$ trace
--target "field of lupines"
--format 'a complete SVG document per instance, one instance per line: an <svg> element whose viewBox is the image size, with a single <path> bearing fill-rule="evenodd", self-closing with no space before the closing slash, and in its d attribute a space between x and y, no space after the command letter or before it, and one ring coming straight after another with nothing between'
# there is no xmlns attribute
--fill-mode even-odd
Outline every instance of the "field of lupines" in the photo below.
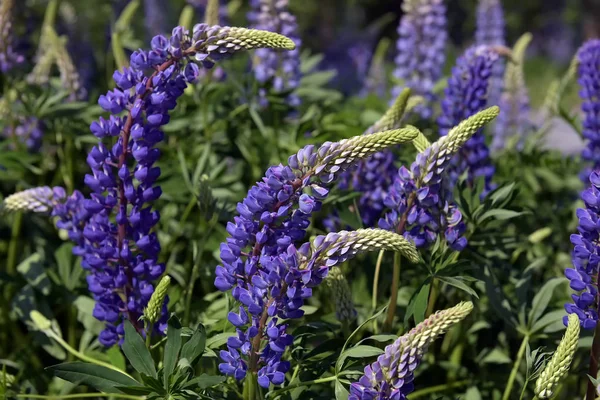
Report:
<svg viewBox="0 0 600 400"><path fill-rule="evenodd" d="M600 396L600 40L572 26L589 26L590 10L555 0L539 13L570 15L571 23L553 21L551 31L515 1L394 0L393 12L361 20L375 1L275 0L0 0L0 397L8 399L334 399L339 400L412 399L595 399ZM340 11L332 22L330 10Z"/></svg>

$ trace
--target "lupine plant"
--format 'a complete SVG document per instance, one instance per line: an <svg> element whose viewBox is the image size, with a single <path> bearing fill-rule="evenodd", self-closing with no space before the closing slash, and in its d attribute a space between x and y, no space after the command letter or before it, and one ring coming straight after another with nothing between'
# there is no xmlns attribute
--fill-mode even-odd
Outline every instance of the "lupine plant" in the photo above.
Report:
<svg viewBox="0 0 600 400"><path fill-rule="evenodd" d="M599 250L600 230L599 109L600 43L585 12L569 5L568 15L586 38L567 69L543 56L555 40L539 34L553 18L547 4L519 9L509 1L450 2L442 0L365 1L263 0L96 1L94 7L77 0L0 1L0 397L10 399L75 399L80 398L274 400L537 399L592 400L600 396ZM328 70L321 60L335 48L349 63ZM336 40L350 28L354 41ZM346 83L349 69L360 79Z"/></svg>

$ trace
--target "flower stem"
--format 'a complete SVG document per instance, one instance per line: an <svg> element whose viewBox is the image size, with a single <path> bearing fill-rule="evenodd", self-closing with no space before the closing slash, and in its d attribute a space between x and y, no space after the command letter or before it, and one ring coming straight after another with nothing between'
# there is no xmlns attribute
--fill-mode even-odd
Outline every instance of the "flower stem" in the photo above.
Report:
<svg viewBox="0 0 600 400"><path fill-rule="evenodd" d="M383 326L383 331L389 331L392 327L393 321L395 316L397 304L401 266L401 253L398 252L394 253L393 272L390 300L388 309L386 319Z"/></svg>
<svg viewBox="0 0 600 400"><path fill-rule="evenodd" d="M529 339L529 335L525 335L519 349L511 372L504 392L501 400L508 400L518 371L523 357L524 356Z"/></svg>
<svg viewBox="0 0 600 400"><path fill-rule="evenodd" d="M6 271L8 275L14 275L16 271L16 267L17 251L19 242L19 238L21 230L23 215L20 211L14 214L14 218L11 233L11 238L9 244L7 258Z"/></svg>
<svg viewBox="0 0 600 400"><path fill-rule="evenodd" d="M48 330L43 332L56 341L60 345L68 352L83 361L105 367L114 370L123 374L133 379L130 375L118 368L112 365L98 360L88 356L80 352L72 347L53 331L52 330Z"/></svg>
<svg viewBox="0 0 600 400"><path fill-rule="evenodd" d="M435 303L436 303L439 292L439 281L434 277L433 277L428 301L428 305L426 311L425 317L432 315L435 309Z"/></svg>
<svg viewBox="0 0 600 400"><path fill-rule="evenodd" d="M243 394L243 400L257 400L258 398L257 394L257 390L261 390L258 387L257 374L253 372L249 372L246 377L244 381Z"/></svg>
<svg viewBox="0 0 600 400"><path fill-rule="evenodd" d="M374 274L374 278L372 292L372 313L374 313L377 307L378 288L381 266L385 252L384 250L380 250L377 260ZM373 323L374 332L377 333L377 322L374 318Z"/></svg>
<svg viewBox="0 0 600 400"><path fill-rule="evenodd" d="M271 392L269 397L275 396L289 391L294 389L300 387L308 386L318 384L330 382L336 380L337 376L334 375L329 377L316 379L315 380L307 381L289 385L283 388Z"/></svg>
<svg viewBox="0 0 600 400"><path fill-rule="evenodd" d="M411 400L431 394L446 390L458 388L468 385L469 381L464 380L461 381L445 384L429 387L416 391L409 395Z"/></svg>
<svg viewBox="0 0 600 400"><path fill-rule="evenodd" d="M600 321L596 326L594 333L594 336L592 346L590 353L590 360L589 364L588 375L594 378L597 378L600 353ZM588 379L587 391L586 396L586 400L594 400L596 397L596 388L592 382Z"/></svg>
<svg viewBox="0 0 600 400"><path fill-rule="evenodd" d="M49 395L27 394L18 394L14 397L19 398L46 399L53 400L70 399L87 398L108 397L115 396L114 394L104 393L76 393L78 394L58 395ZM123 394L118 394L118 398L123 399L141 400L145 398L143 397Z"/></svg>

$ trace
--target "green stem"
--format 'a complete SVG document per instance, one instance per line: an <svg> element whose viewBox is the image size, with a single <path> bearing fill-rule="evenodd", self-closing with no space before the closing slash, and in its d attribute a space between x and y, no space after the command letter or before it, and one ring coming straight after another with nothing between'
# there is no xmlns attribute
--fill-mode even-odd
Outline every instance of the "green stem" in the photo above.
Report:
<svg viewBox="0 0 600 400"><path fill-rule="evenodd" d="M299 387L309 386L317 384L325 383L333 381L337 379L337 376L330 376L332 377L320 378L315 380L300 382L296 384L292 384L280 389L274 391L270 393L271 396L275 396L289 391Z"/></svg>
<svg viewBox="0 0 600 400"><path fill-rule="evenodd" d="M14 214L13 226L12 224L11 238L8 249L6 270L7 274L13 276L16 272L16 267L17 251L19 242L22 223L23 215L20 211Z"/></svg>
<svg viewBox="0 0 600 400"><path fill-rule="evenodd" d="M381 266L383 261L384 254L385 254L384 250L380 250L377 260L374 274L374 278L372 292L372 313L374 313L377 307L378 289ZM378 333L377 324L377 319L373 319L373 331L375 334Z"/></svg>
<svg viewBox="0 0 600 400"><path fill-rule="evenodd" d="M67 310L68 327L67 334L67 338L69 346L75 348L76 344L76 338L77 340L76 333L76 312L73 306L69 304ZM68 361L73 361L73 355L69 353Z"/></svg>
<svg viewBox="0 0 600 400"><path fill-rule="evenodd" d="M16 397L19 398L44 399L54 400L69 399L87 398L104 397L109 397L114 396L114 394L102 393L78 393L80 394L58 395L55 396L51 395L25 394L17 394ZM117 398L124 399L141 400L145 398L143 397L123 394L119 394Z"/></svg>
<svg viewBox="0 0 600 400"><path fill-rule="evenodd" d="M190 5L186 5L183 9L180 15L179 20L179 24L177 25L182 26L191 29L192 27L192 23L194 16L194 10L192 6Z"/></svg>
<svg viewBox="0 0 600 400"><path fill-rule="evenodd" d="M461 381L445 384L430 387L415 391L410 396L410 400L414 399L442 391L458 388L468 385L469 381L464 380Z"/></svg>
<svg viewBox="0 0 600 400"><path fill-rule="evenodd" d="M511 372L504 392L501 400L509 400L511 391L523 357L529 340L529 335L525 335L519 349Z"/></svg>
<svg viewBox="0 0 600 400"><path fill-rule="evenodd" d="M68 352L83 361L87 362L108 368L119 372L133 379L130 375L116 367L112 365L98 360L88 356L80 352L72 347L67 343L59 336L51 330L48 330L44 332L54 340L60 345Z"/></svg>
<svg viewBox="0 0 600 400"><path fill-rule="evenodd" d="M55 23L58 7L58 6L60 2L59 0L50 0L47 5L42 26L45 27L53 27Z"/></svg>
<svg viewBox="0 0 600 400"><path fill-rule="evenodd" d="M427 317L431 315L435 310L435 303L436 303L439 292L439 282L437 278L433 277L429 296L428 300L428 304L425 317Z"/></svg>
<svg viewBox="0 0 600 400"><path fill-rule="evenodd" d="M124 68L129 66L125 52L121 42L120 36L118 32L113 32L111 39L111 45L114 58L117 69L121 70Z"/></svg>
<svg viewBox="0 0 600 400"><path fill-rule="evenodd" d="M391 330L396 311L397 305L397 301L399 286L400 275L401 267L401 254L398 252L394 253L393 270L392 282L390 298L386 319L383 326L383 331L387 332Z"/></svg>
<svg viewBox="0 0 600 400"><path fill-rule="evenodd" d="M257 394L257 390L261 390L258 387L257 374L253 372L249 372L244 381L243 396L243 400L257 400L258 398Z"/></svg>
<svg viewBox="0 0 600 400"><path fill-rule="evenodd" d="M147 322L146 325L145 330L146 328L146 334L145 343L147 348L150 349L151 347L151 341L153 324L149 322Z"/></svg>

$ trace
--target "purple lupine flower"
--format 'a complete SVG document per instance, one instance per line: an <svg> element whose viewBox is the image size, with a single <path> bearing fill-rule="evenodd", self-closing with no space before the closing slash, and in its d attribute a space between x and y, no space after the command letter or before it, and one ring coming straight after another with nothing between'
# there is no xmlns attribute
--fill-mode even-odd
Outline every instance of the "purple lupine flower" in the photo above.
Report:
<svg viewBox="0 0 600 400"><path fill-rule="evenodd" d="M13 8L15 4L15 0L3 0L0 4L0 71L6 73L14 67L24 62L24 58L23 55L17 53L14 48L14 40L12 27L13 19Z"/></svg>
<svg viewBox="0 0 600 400"><path fill-rule="evenodd" d="M19 143L23 144L29 152L38 152L42 144L43 132L43 125L36 117L30 116L26 117L24 116L20 116L11 124L5 127L2 133L3 136L8 139L13 138Z"/></svg>
<svg viewBox="0 0 600 400"><path fill-rule="evenodd" d="M506 68L503 91L499 101L501 112L495 125L495 131L491 145L492 151L499 151L505 147L507 138L512 136L517 137L521 140L516 146L521 147L525 134L529 132L534 128L529 115L530 109L528 92L523 71L523 66L525 58L525 52L528 45L531 40L531 34L524 34L517 42L514 47L511 55L514 62L509 63Z"/></svg>
<svg viewBox="0 0 600 400"><path fill-rule="evenodd" d="M168 2L164 2L160 0L144 0L144 13L145 17L144 20L147 34L148 34L152 37L159 34L165 34L168 30L168 10L167 6Z"/></svg>
<svg viewBox="0 0 600 400"><path fill-rule="evenodd" d="M475 40L476 45L505 46L505 23L501 0L480 0L477 9ZM500 59L492 66L492 75L490 78L490 86L488 92L489 104L498 104L502 92L504 72L505 67L504 60Z"/></svg>
<svg viewBox="0 0 600 400"><path fill-rule="evenodd" d="M482 110L488 105L488 89L493 72L493 67L499 59L498 48L483 45L470 47L458 60L455 67L453 67L451 76L448 80L448 85L444 92L445 96L442 102L442 113L438 119L441 135L447 135L450 129L461 121ZM495 169L491 162L489 149L485 142L485 136L482 129L473 135L465 144L453 160L453 164L449 169L450 185L454 186L462 172L468 171L467 184L472 186L476 178L483 177L485 181L483 196L489 192L493 187L491 182Z"/></svg>
<svg viewBox="0 0 600 400"><path fill-rule="evenodd" d="M419 153L409 170L403 166L398 170L397 175L384 203L390 210L379 222L380 228L396 232L403 235L418 247L426 247L432 244L442 233L450 248L459 251L466 247L467 241L463 234L466 229L460 212L453 202L452 191L445 178L445 173L453 157L475 132L498 115L499 107L490 107L461 122L445 135Z"/></svg>
<svg viewBox="0 0 600 400"><path fill-rule="evenodd" d="M376 362L364 368L364 374L359 381L351 384L348 400L406 400L408 395L414 390L414 372L420 363L430 344L440 335L445 333L450 327L466 317L473 308L473 303L465 302L451 308L437 312L408 332L386 347L383 354L378 357Z"/></svg>
<svg viewBox="0 0 600 400"><path fill-rule="evenodd" d="M599 272L600 252L599 242L600 238L600 175L598 171L593 171L589 176L590 185L581 195L586 207L577 210L577 216L579 221L578 234L571 235L571 242L574 247L572 255L572 261L574 268L565 269L565 275L570 281L570 286L576 293L572 294L573 303L568 303L564 306L568 314L577 314L584 329L594 329L598 321L598 298L597 277ZM567 325L568 319L565 315L563 322Z"/></svg>
<svg viewBox="0 0 600 400"><path fill-rule="evenodd" d="M591 170L596 170L600 169L600 66L600 39L593 39L585 43L578 52L578 81L581 88L579 94L582 100L582 104L581 108L584 116L583 123L583 135L587 142L586 146L582 152L582 158L590 165L582 172L581 178L586 183Z"/></svg>
<svg viewBox="0 0 600 400"><path fill-rule="evenodd" d="M250 2L251 8L248 18L254 28L279 33L291 38L296 46L295 50L283 53L277 52L270 49L260 49L255 52L254 63L254 76L261 85L268 83L275 93L287 93L287 103L292 107L300 106L300 98L293 92L299 84L300 78L300 64L299 51L301 45L296 18L288 10L288 0L254 0ZM260 88L259 93L259 102L263 107L268 104L266 88Z"/></svg>
<svg viewBox="0 0 600 400"><path fill-rule="evenodd" d="M409 87L415 94L424 96L425 104L416 107L415 111L423 118L430 118L432 114L431 104L434 99L433 88L442 75L442 70L445 60L445 51L447 38L446 23L446 7L443 0L417 0L403 2L402 6L404 13L398 28L397 53L395 60L396 67L394 71L394 77L402 83L394 87L391 97L396 98L404 87Z"/></svg>
<svg viewBox="0 0 600 400"><path fill-rule="evenodd" d="M159 220L158 212L152 209L152 203L161 196L161 188L155 184L161 172L155 164L161 153L155 146L165 137L160 127L169 122L169 114L189 83L197 79L199 72L198 62L209 68L214 62L240 50L268 46L283 48L294 48L291 40L276 34L246 29L199 24L194 27L192 36L184 27L175 27L170 38L158 35L152 39L150 51L138 50L131 55L130 67L112 74L117 88L98 98L100 106L112 114L109 119L101 118L91 124L91 131L100 141L89 153L87 160L92 172L85 177L85 183L92 190L91 199L83 203L91 215L84 229L84 237L89 242L84 258L84 266L93 272L88 278L88 285L96 300L95 317L107 323L99 339L106 347L116 343L123 334L123 318L129 319L139 332L144 333L139 319L154 290L151 282L163 274L165 266L157 261L161 246L153 229ZM166 327L166 312L155 326L156 333L162 333ZM117 140L113 145L107 144L114 136Z"/></svg>
<svg viewBox="0 0 600 400"><path fill-rule="evenodd" d="M308 242L296 249L295 244L304 239L311 215L320 209L322 201L329 193L328 187L360 157L366 157L390 145L412 140L416 135L414 128L405 130L389 131L367 136L361 136L335 143L327 142L317 149L314 145L306 146L288 159L288 166L280 165L269 168L264 178L249 190L247 197L237 205L238 215L227 226L228 238L220 247L221 265L216 268L215 286L222 291L232 290L233 298L242 304L239 311L229 313L229 320L237 329L237 335L228 341L228 350L221 353L222 363L219 367L221 372L242 379L248 370L258 374L258 383L264 387L281 383L283 375L289 368L289 363L280 360L284 351L292 342L291 336L286 334L286 326L277 323L279 319L300 318L303 314L301 307L305 299L312 295L312 287L320 283L325 276L339 247L332 248L336 241L317 239L316 250L311 252ZM348 243L337 260L355 254ZM325 248L330 248L328 261L320 257Z"/></svg>
<svg viewBox="0 0 600 400"><path fill-rule="evenodd" d="M72 195L67 196L64 188L60 187L49 187L46 186L29 189L15 193L7 197L2 203L1 207L3 211L13 212L16 211L25 211L48 214L53 217L57 217L56 224L57 228L64 230L68 233L69 238L75 243L73 253L80 256L85 253L85 241L83 235L83 228L86 221L89 217L89 212L83 207L84 197L79 191L74 191Z"/></svg>

